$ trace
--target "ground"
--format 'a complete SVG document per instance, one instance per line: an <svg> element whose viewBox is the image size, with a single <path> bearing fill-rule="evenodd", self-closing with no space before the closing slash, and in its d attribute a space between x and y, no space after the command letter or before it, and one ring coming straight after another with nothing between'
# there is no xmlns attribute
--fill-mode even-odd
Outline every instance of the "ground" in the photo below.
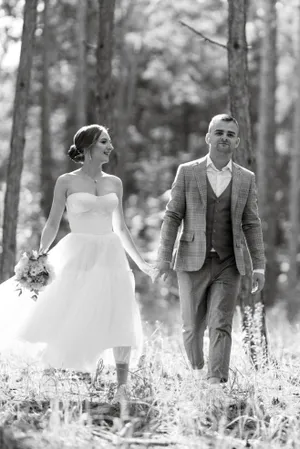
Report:
<svg viewBox="0 0 300 449"><path fill-rule="evenodd" d="M139 366L132 371L130 383L132 399L129 418L124 419L118 407L111 406L111 402L116 386L114 368L99 366L95 377L79 373L64 371L44 371L33 364L20 364L19 360L2 358L0 374L0 448L85 449L119 447L154 447L171 446L175 448L187 448L191 447L228 449L251 448L300 448L300 363L300 327L286 322L282 310L275 309L268 314L269 356L267 363L257 348L259 370L255 370L251 364L243 346L238 314L235 319L230 380L225 387L216 391L208 388L196 379L189 367L183 350L179 323L170 330L158 322L153 325L145 324L146 338L143 356Z"/></svg>

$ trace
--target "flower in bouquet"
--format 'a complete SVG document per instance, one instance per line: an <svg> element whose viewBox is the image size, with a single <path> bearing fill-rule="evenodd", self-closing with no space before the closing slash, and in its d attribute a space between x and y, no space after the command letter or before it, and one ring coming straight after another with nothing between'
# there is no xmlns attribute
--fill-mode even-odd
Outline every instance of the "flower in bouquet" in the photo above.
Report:
<svg viewBox="0 0 300 449"><path fill-rule="evenodd" d="M42 291L45 287L51 283L54 277L54 271L49 261L46 253L41 254L34 250L29 253L23 253L19 261L15 267L15 278L17 285L17 290L19 290L19 295L23 294L23 289L30 290L32 299L36 300L40 291Z"/></svg>

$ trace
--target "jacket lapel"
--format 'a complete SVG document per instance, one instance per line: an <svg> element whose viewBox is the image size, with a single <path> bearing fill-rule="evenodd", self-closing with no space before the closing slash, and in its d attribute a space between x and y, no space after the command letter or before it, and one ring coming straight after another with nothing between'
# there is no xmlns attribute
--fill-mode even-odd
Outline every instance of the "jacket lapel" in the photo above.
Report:
<svg viewBox="0 0 300 449"><path fill-rule="evenodd" d="M207 207L207 183L206 158L203 158L193 166L193 170L195 178L197 182L198 187L202 203L205 211ZM233 217L236 208L240 190L242 182L242 171L237 165L233 163L232 166L232 181L231 204L231 212Z"/></svg>
<svg viewBox="0 0 300 449"><path fill-rule="evenodd" d="M203 203L204 210L206 210L207 204L207 185L206 164L206 157L195 164L193 168L199 191L202 203Z"/></svg>
<svg viewBox="0 0 300 449"><path fill-rule="evenodd" d="M241 185L242 180L241 169L233 163L232 166L232 182L231 203L231 211L233 217L237 204L237 202Z"/></svg>

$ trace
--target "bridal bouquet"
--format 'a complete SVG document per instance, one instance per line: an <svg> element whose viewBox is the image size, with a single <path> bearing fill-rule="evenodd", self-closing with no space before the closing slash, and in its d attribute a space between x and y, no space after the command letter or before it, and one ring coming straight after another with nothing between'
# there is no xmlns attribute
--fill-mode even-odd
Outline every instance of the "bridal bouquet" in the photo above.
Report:
<svg viewBox="0 0 300 449"><path fill-rule="evenodd" d="M54 271L52 267L48 262L46 253L41 254L34 250L29 253L26 252L22 254L21 258L15 267L15 279L17 283L17 290L19 290L19 295L23 294L23 289L29 290L32 294L31 296L33 300L37 300L38 294L48 285L52 282L54 275Z"/></svg>

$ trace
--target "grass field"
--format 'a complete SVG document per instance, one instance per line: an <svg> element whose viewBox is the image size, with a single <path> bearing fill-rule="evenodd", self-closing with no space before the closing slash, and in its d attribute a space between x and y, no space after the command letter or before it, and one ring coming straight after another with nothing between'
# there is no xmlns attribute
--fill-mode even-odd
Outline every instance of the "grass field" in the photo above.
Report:
<svg viewBox="0 0 300 449"><path fill-rule="evenodd" d="M290 327L280 309L269 312L268 325L271 362L264 368L257 371L253 369L243 348L238 315L235 319L230 380L222 390L212 390L201 385L189 368L183 351L179 323L171 330L158 323L154 326L145 325L147 335L143 357L139 368L132 372L130 384L133 400L130 407L131 419L123 420L119 410L109 405L116 387L114 368L99 368L96 377L92 379L79 373L56 371L45 372L34 365L23 364L13 359L0 361L0 418L1 422L0 449L32 448L89 449L106 447L161 447L238 449L243 448L300 448L300 327Z"/></svg>

